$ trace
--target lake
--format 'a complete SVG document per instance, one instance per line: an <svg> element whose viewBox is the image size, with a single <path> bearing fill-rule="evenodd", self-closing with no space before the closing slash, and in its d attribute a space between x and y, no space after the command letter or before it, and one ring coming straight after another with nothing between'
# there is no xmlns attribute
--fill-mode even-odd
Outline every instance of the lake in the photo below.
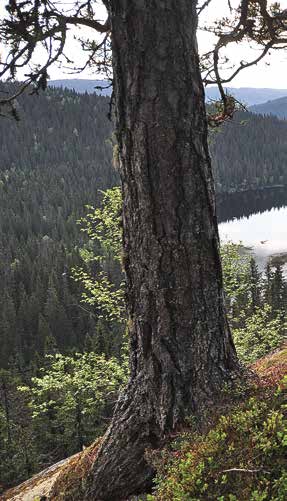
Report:
<svg viewBox="0 0 287 501"><path fill-rule="evenodd" d="M238 193L218 195L217 205L218 209L219 230L221 241L230 240L234 242L242 242L244 246L251 248L258 265L261 271L270 259L272 264L279 262L284 264L284 268L285 276L287 273L287 187L283 188L277 188L268 188L256 191L250 190Z"/></svg>

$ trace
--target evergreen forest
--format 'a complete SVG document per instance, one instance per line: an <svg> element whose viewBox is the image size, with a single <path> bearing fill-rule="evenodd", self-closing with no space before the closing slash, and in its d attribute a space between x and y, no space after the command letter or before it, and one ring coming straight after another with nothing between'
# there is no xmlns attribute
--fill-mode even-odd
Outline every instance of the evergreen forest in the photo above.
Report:
<svg viewBox="0 0 287 501"><path fill-rule="evenodd" d="M95 204L100 195L99 190L109 187L118 182L118 178L111 164L112 147L111 127L107 118L108 99L94 95L77 95L72 91L63 91L54 89L38 96L21 96L17 103L18 122L11 118L2 118L0 122L0 191L0 236L1 273L0 288L1 299L0 308L1 328L0 332L1 354L0 363L3 368L13 360L21 367L27 367L36 354L42 355L51 344L64 351L77 347L82 349L87 335L93 334L96 328L96 319L79 307L79 288L71 278L71 268L81 263L80 250L84 238L76 222L84 213L86 204Z"/></svg>
<svg viewBox="0 0 287 501"><path fill-rule="evenodd" d="M97 205L101 198L100 191L118 184L118 175L112 164L113 150L112 128L108 119L109 99L95 94L77 94L73 91L53 88L37 96L24 95L18 98L16 109L19 121L12 118L2 118L0 122L0 207L1 297L0 314L1 366L5 367L13 358L19 365L27 366L37 352L41 357L49 344L54 344L62 351L84 346L86 337L95 335L99 320L79 307L80 292L79 287L71 278L70 270L82 262L81 252L84 236L76 222L85 214L85 205ZM238 113L234 121L227 124L211 136L211 149L218 193L287 183L287 150L286 141L287 123L276 118Z"/></svg>
<svg viewBox="0 0 287 501"><path fill-rule="evenodd" d="M109 423L118 394L128 377L127 343L125 334L124 279L121 269L121 196L118 187L119 177L116 171L116 153L111 124L108 118L109 98L92 94L78 94L71 90L50 88L37 96L23 95L16 100L15 118L8 114L0 120L0 365L0 488L16 484L57 461L81 450L101 435ZM222 247L225 288L229 318L241 363L249 364L281 345L286 332L287 285L280 265L267 267L264 273L259 272L255 262L241 246L230 243ZM287 123L276 118L239 112L234 119L212 134L210 139L217 191L221 193L278 185L287 185Z"/></svg>
<svg viewBox="0 0 287 501"><path fill-rule="evenodd" d="M240 190L262 188L270 186L287 184L287 145L286 140L287 122L271 115L265 116L241 111L236 114L234 119L223 126L211 136L211 151L215 175L217 192L232 192Z"/></svg>

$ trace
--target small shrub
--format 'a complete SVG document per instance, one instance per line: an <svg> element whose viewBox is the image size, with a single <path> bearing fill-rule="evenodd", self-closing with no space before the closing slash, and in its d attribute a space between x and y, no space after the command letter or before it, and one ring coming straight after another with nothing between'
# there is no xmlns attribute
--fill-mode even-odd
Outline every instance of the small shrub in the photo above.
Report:
<svg viewBox="0 0 287 501"><path fill-rule="evenodd" d="M268 398L263 399L254 396L228 414L220 417L215 427L204 436L193 434L187 435L161 455L161 463L156 481L156 490L154 495L149 496L149 501L197 501L201 500L236 501L284 501L287 497L286 454L287 438L287 428L284 410L283 389L281 384L279 390Z"/></svg>
<svg viewBox="0 0 287 501"><path fill-rule="evenodd" d="M234 328L232 332L238 355L241 360L246 363L251 363L275 349L281 344L283 339L284 327L282 323L282 319L280 315L274 316L272 309L269 305L266 304L260 308L256 308L256 311L244 320L242 328Z"/></svg>

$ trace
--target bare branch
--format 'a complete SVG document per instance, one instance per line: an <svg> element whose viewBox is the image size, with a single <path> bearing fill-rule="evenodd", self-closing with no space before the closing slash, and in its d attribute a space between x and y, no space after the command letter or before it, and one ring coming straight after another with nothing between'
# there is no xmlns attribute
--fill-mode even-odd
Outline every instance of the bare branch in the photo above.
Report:
<svg viewBox="0 0 287 501"><path fill-rule="evenodd" d="M199 16L203 11L205 9L206 9L211 2L213 0L205 0L203 4L199 7L198 6L197 12Z"/></svg>
<svg viewBox="0 0 287 501"><path fill-rule="evenodd" d="M251 474L258 473L271 474L271 472L269 471L267 471L261 468L257 469L250 469L236 468L233 468L224 470L223 471L219 473L227 473L231 472L246 473Z"/></svg>
<svg viewBox="0 0 287 501"><path fill-rule="evenodd" d="M287 12L269 12L267 0L241 0L239 9L233 9L230 3L230 10L235 12L234 19L226 20L217 23L217 28L211 30L214 34L218 36L218 40L213 51L213 65L206 68L206 74L203 79L205 84L217 84L223 105L224 112L216 117L209 117L213 121L222 121L224 114L227 119L231 118L236 108L235 105L232 109L230 96L226 95L223 84L231 82L241 71L255 65L265 57L271 49L278 48L283 48L287 42L287 25L283 23L287 16ZM220 73L220 69L222 65L221 51L231 44L241 42L245 40L263 47L259 56L248 62L241 61L238 67L227 77L223 78ZM207 61L210 54L206 54Z"/></svg>
<svg viewBox="0 0 287 501"><path fill-rule="evenodd" d="M224 84L232 82L237 75L243 70L247 68L255 65L263 59L271 48L273 48L273 44L274 43L270 42L264 48L259 56L251 61L247 63L241 62L238 68L227 78L223 78L218 75L219 80L215 79L216 80L208 80L204 83L209 84L214 84L220 82L221 85Z"/></svg>
<svg viewBox="0 0 287 501"><path fill-rule="evenodd" d="M85 26L105 35L103 40L98 43L92 42L89 47L90 51L86 62L79 68L74 68L74 71L81 71L93 65L101 70L107 67L110 61L108 55L110 22L108 17L105 23L101 23L96 19L91 0L81 1L75 0L73 7L68 11L62 12L58 7L58 3L51 0L33 0L25 2L10 1L6 7L9 16L0 22L0 40L10 44L10 50L4 62L0 62L0 77L7 76L11 81L16 78L18 69L28 66L33 69L26 76L27 78L16 94L0 99L0 105L6 105L10 103L13 111L13 100L31 85L32 92L36 92L40 89L46 89L48 74L48 69L61 58L65 58L68 64L73 63L64 53L66 43L67 33L69 26ZM45 48L47 56L44 64L33 65L34 56L39 45ZM85 47L84 42L78 38L84 51Z"/></svg>
<svg viewBox="0 0 287 501"><path fill-rule="evenodd" d="M62 23L74 25L80 25L88 27L94 29L100 33L106 33L110 31L110 21L109 16L104 24L102 24L97 20L76 16L66 16L62 14L59 14L55 12L45 13L45 17L50 18L55 18Z"/></svg>

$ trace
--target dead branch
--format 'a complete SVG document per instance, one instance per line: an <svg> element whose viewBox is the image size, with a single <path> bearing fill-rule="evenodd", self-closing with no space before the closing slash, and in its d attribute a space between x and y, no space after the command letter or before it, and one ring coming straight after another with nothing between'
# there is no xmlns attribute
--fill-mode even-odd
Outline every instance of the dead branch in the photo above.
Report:
<svg viewBox="0 0 287 501"><path fill-rule="evenodd" d="M239 473L246 473L251 474L258 473L271 474L271 472L263 469L262 468L254 469L235 468L230 468L232 469L227 469L220 472L221 474L224 473L236 472Z"/></svg>

